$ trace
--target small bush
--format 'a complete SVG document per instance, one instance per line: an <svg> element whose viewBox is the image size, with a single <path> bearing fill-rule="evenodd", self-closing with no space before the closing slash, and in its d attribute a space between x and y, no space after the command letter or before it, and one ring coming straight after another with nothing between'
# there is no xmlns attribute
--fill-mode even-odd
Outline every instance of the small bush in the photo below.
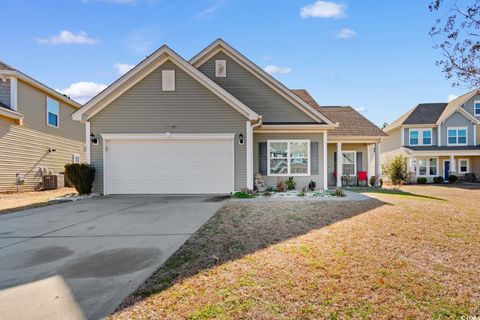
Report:
<svg viewBox="0 0 480 320"><path fill-rule="evenodd" d="M371 176L370 179L370 186L375 187L376 178L375 176ZM383 185L383 180L384 179L380 178L379 183L379 187L382 187Z"/></svg>
<svg viewBox="0 0 480 320"><path fill-rule="evenodd" d="M267 190L268 191L266 191L261 194L265 197L270 197L274 194L272 192Z"/></svg>
<svg viewBox="0 0 480 320"><path fill-rule="evenodd" d="M92 188L95 175L95 168L91 167L86 164L66 164L65 167L65 174L76 190L80 195L87 195L91 193Z"/></svg>
<svg viewBox="0 0 480 320"><path fill-rule="evenodd" d="M279 192L284 192L286 191L286 187L285 183L282 179L278 178L276 186L276 191Z"/></svg>
<svg viewBox="0 0 480 320"><path fill-rule="evenodd" d="M336 188L332 193L333 196L340 197L344 197L346 196L345 192L341 189L340 188Z"/></svg>
<svg viewBox="0 0 480 320"><path fill-rule="evenodd" d="M301 191L297 194L297 196L302 197L304 197L306 194L303 190Z"/></svg>
<svg viewBox="0 0 480 320"><path fill-rule="evenodd" d="M311 191L315 191L316 187L316 182L313 180L311 180L308 186L308 189Z"/></svg>
<svg viewBox="0 0 480 320"><path fill-rule="evenodd" d="M296 182L295 182L293 177L289 177L288 180L287 179L285 183L287 190L294 190L296 187Z"/></svg>
<svg viewBox="0 0 480 320"><path fill-rule="evenodd" d="M238 191L240 192L235 192L232 196L235 198L239 198L241 199L248 198L252 198L255 196L251 194L243 191Z"/></svg>
<svg viewBox="0 0 480 320"><path fill-rule="evenodd" d="M452 183L456 182L458 179L459 178L455 175L449 175L448 178L449 182Z"/></svg>
<svg viewBox="0 0 480 320"><path fill-rule="evenodd" d="M438 176L433 178L433 182L436 184L440 184L444 182L444 178L442 176Z"/></svg>
<svg viewBox="0 0 480 320"><path fill-rule="evenodd" d="M383 165L383 171L393 185L400 185L408 181L408 168L406 159L402 155L398 155L392 159L390 159L387 163Z"/></svg>
<svg viewBox="0 0 480 320"><path fill-rule="evenodd" d="M275 190L276 189L270 186L269 185L266 189L267 192L274 192Z"/></svg>
<svg viewBox="0 0 480 320"><path fill-rule="evenodd" d="M416 181L418 185L419 184L426 184L427 182L427 178L423 177L418 177Z"/></svg>

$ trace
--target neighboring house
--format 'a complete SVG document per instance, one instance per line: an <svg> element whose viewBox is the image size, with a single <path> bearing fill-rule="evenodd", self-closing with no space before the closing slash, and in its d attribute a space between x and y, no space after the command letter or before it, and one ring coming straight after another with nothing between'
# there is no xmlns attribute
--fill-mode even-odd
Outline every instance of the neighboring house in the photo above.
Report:
<svg viewBox="0 0 480 320"><path fill-rule="evenodd" d="M91 139L87 143L87 159L97 170L93 190L107 194L161 193L227 193L247 187L253 190L255 175L261 174L266 184L274 188L278 180L294 176L300 189L314 179L320 189L336 184L333 174L354 176L368 170L368 145L379 143L386 134L350 107L320 107L305 90L290 90L219 38L189 61L185 60L167 46L163 46L74 113L72 119L84 122ZM368 174L379 175L379 164L377 170Z"/></svg>
<svg viewBox="0 0 480 320"><path fill-rule="evenodd" d="M425 177L431 182L435 176L441 176L447 179L449 174L454 174L461 177L469 173L474 173L476 177L480 177L480 148L478 144L480 136L480 90L475 89L447 103L422 103L413 108L385 128L384 131L391 136L381 144L381 161L384 163L399 153L408 159L408 166L413 182L418 177Z"/></svg>
<svg viewBox="0 0 480 320"><path fill-rule="evenodd" d="M42 177L46 174L57 174L64 171L65 164L75 162L85 162L85 125L71 119L71 114L78 109L80 105L63 95L0 61L0 192L15 191L37 190L42 188Z"/></svg>

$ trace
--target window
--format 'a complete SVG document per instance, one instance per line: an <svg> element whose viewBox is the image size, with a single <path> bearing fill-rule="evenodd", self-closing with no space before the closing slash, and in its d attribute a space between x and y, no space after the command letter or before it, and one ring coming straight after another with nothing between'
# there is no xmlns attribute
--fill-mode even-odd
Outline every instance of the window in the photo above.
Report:
<svg viewBox="0 0 480 320"><path fill-rule="evenodd" d="M215 60L215 76L218 77L226 77L226 60Z"/></svg>
<svg viewBox="0 0 480 320"><path fill-rule="evenodd" d="M474 104L474 115L476 116L480 116L480 101L475 101Z"/></svg>
<svg viewBox="0 0 480 320"><path fill-rule="evenodd" d="M469 171L469 160L467 159L459 159L459 173L468 173Z"/></svg>
<svg viewBox="0 0 480 320"><path fill-rule="evenodd" d="M47 125L55 127L59 127L59 102L47 97Z"/></svg>
<svg viewBox="0 0 480 320"><path fill-rule="evenodd" d="M162 91L175 91L175 71L173 70L162 70Z"/></svg>
<svg viewBox="0 0 480 320"><path fill-rule="evenodd" d="M422 131L422 141L423 145L431 145L432 143L432 131L431 129L427 129Z"/></svg>
<svg viewBox="0 0 480 320"><path fill-rule="evenodd" d="M346 176L356 175L356 152L354 151L343 151L342 154L342 174Z"/></svg>
<svg viewBox="0 0 480 320"><path fill-rule="evenodd" d="M437 159L435 158L430 158L429 161L429 175L434 176L438 175L437 174Z"/></svg>
<svg viewBox="0 0 480 320"><path fill-rule="evenodd" d="M310 140L269 140L268 143L269 156L268 167L268 175L275 176L285 176L290 175L305 176L310 175Z"/></svg>
<svg viewBox="0 0 480 320"><path fill-rule="evenodd" d="M409 132L410 136L409 143L411 145L418 145L419 143L419 131L417 130L410 130Z"/></svg>
<svg viewBox="0 0 480 320"><path fill-rule="evenodd" d="M418 158L416 162L416 166L415 170L418 176L437 176L438 174L438 162L439 162L438 158Z"/></svg>
<svg viewBox="0 0 480 320"><path fill-rule="evenodd" d="M466 145L467 143L467 128L448 128L448 145Z"/></svg>

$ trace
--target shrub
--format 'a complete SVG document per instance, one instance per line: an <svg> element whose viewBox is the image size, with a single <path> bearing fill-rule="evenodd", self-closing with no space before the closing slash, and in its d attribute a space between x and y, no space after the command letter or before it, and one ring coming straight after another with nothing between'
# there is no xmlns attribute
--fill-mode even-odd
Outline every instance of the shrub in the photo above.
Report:
<svg viewBox="0 0 480 320"><path fill-rule="evenodd" d="M303 190L301 191L297 194L297 196L302 197L304 197L306 194Z"/></svg>
<svg viewBox="0 0 480 320"><path fill-rule="evenodd" d="M66 164L65 167L65 174L76 190L80 195L90 194L92 189L95 175L95 168L91 167L86 164Z"/></svg>
<svg viewBox="0 0 480 320"><path fill-rule="evenodd" d="M440 184L444 182L444 178L442 176L438 176L433 178L433 182L436 184Z"/></svg>
<svg viewBox="0 0 480 320"><path fill-rule="evenodd" d="M408 181L408 172L407 161L402 155L398 155L392 159L390 159L387 163L383 165L383 171L393 185L400 185Z"/></svg>
<svg viewBox="0 0 480 320"><path fill-rule="evenodd" d="M253 198L254 196L246 192L241 191L237 192L236 192L231 196L235 198L241 198L239 199L246 198Z"/></svg>
<svg viewBox="0 0 480 320"><path fill-rule="evenodd" d="M261 194L265 197L270 197L274 194L272 192L267 190L268 191L266 191Z"/></svg>
<svg viewBox="0 0 480 320"><path fill-rule="evenodd" d="M456 182L458 179L459 178L455 175L449 175L448 178L449 182L452 183Z"/></svg>
<svg viewBox="0 0 480 320"><path fill-rule="evenodd" d="M266 189L266 192L274 192L275 190L276 189L270 186L269 185Z"/></svg>
<svg viewBox="0 0 480 320"><path fill-rule="evenodd" d="M373 188L375 186L376 178L375 176L371 176L370 180L370 184ZM382 187L383 185L383 180L384 179L380 178L379 183L379 187Z"/></svg>
<svg viewBox="0 0 480 320"><path fill-rule="evenodd" d="M332 193L333 196L340 197L344 197L346 196L345 192L341 189L340 188L336 188Z"/></svg>
<svg viewBox="0 0 480 320"><path fill-rule="evenodd" d="M295 182L293 177L289 177L288 180L287 179L285 183L287 190L294 190L296 186L296 182Z"/></svg>
<svg viewBox="0 0 480 320"><path fill-rule="evenodd" d="M311 180L308 186L308 188L310 191L314 191L316 187L316 182L313 180Z"/></svg>
<svg viewBox="0 0 480 320"><path fill-rule="evenodd" d="M286 191L286 187L285 183L282 179L278 178L276 186L276 191L279 192L284 192Z"/></svg>
<svg viewBox="0 0 480 320"><path fill-rule="evenodd" d="M423 184L427 183L427 178L423 177L418 177L416 181L418 185L419 184Z"/></svg>

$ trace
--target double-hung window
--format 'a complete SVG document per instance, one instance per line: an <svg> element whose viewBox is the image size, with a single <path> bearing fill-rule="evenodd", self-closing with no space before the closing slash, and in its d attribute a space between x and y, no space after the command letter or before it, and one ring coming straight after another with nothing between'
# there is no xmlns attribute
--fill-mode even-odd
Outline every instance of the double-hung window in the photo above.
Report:
<svg viewBox="0 0 480 320"><path fill-rule="evenodd" d="M47 124L50 126L55 127L59 127L59 102L48 97L47 98Z"/></svg>
<svg viewBox="0 0 480 320"><path fill-rule="evenodd" d="M467 159L459 159L459 173L468 173L469 171L469 160Z"/></svg>
<svg viewBox="0 0 480 320"><path fill-rule="evenodd" d="M409 139L409 144L412 145L418 145L419 143L419 131L417 130L410 130L409 133L410 138Z"/></svg>
<svg viewBox="0 0 480 320"><path fill-rule="evenodd" d="M351 176L356 175L356 152L354 151L343 151L342 154L342 174L346 176Z"/></svg>
<svg viewBox="0 0 480 320"><path fill-rule="evenodd" d="M418 174L421 176L425 176L427 171L427 163L426 159L419 159L418 162Z"/></svg>
<svg viewBox="0 0 480 320"><path fill-rule="evenodd" d="M438 175L437 174L437 158L430 158L429 161L429 175L434 176Z"/></svg>
<svg viewBox="0 0 480 320"><path fill-rule="evenodd" d="M466 145L467 143L467 128L448 128L447 133L448 131L448 145Z"/></svg>
<svg viewBox="0 0 480 320"><path fill-rule="evenodd" d="M418 176L437 176L438 174L438 158L418 158L417 163L417 168L416 168Z"/></svg>
<svg viewBox="0 0 480 320"><path fill-rule="evenodd" d="M480 101L478 100L474 102L474 115L476 116L480 116Z"/></svg>
<svg viewBox="0 0 480 320"><path fill-rule="evenodd" d="M305 176L310 175L310 140L268 140L268 175L273 176L286 176L290 175L295 176Z"/></svg>
<svg viewBox="0 0 480 320"><path fill-rule="evenodd" d="M431 145L432 143L432 130L430 129L426 129L422 130L422 144L425 145Z"/></svg>

